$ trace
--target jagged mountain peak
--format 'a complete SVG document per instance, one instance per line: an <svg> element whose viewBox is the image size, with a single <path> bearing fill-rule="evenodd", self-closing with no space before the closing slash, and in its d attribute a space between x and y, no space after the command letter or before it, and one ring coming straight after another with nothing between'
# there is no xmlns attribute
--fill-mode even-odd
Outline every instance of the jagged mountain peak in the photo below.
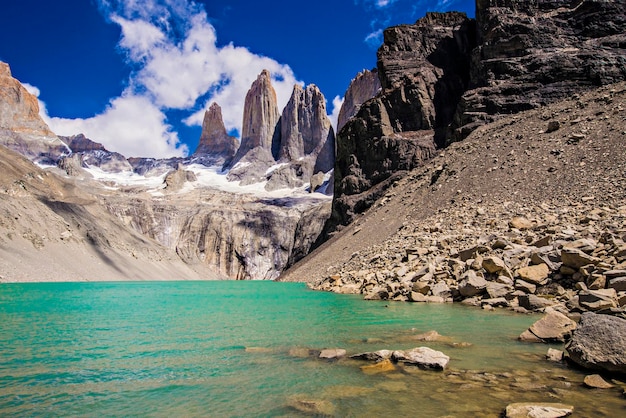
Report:
<svg viewBox="0 0 626 418"><path fill-rule="evenodd" d="M238 143L237 139L227 133L223 120L221 107L215 101L205 112L203 121L201 137L198 145L192 157L206 157L221 161L222 163L229 160L234 156L237 149Z"/></svg>

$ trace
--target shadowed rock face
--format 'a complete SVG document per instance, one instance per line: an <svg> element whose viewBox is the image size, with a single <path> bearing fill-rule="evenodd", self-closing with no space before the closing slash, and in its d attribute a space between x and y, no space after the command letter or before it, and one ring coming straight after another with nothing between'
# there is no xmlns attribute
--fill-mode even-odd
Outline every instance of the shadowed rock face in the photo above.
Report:
<svg viewBox="0 0 626 418"><path fill-rule="evenodd" d="M452 120L457 101L466 89L469 81L469 64L471 50L474 44L474 23L462 13L430 13L414 25L402 25L385 30L385 41L378 52L378 74L382 87L380 94L362 104L356 116L349 120L338 134L335 174L333 213L329 228L350 222L354 214L367 209L397 176L398 172L409 170L433 156L436 146L436 140Z"/></svg>
<svg viewBox="0 0 626 418"><path fill-rule="evenodd" d="M478 126L493 120L502 114L509 114L538 107L559 100L588 89L617 82L626 79L626 4L620 0L599 1L593 0L578 1L548 0L530 2L507 0L502 1L478 0L476 12L480 45L473 51L471 73L471 89L463 95L453 125L454 130L448 134L448 141L458 140L463 138Z"/></svg>
<svg viewBox="0 0 626 418"><path fill-rule="evenodd" d="M338 132L333 217L327 228L332 231L336 225L349 223L354 214L367 209L401 171L421 163L419 156L430 158L436 148L441 148L464 138L475 129L504 115L539 107L595 87L626 80L626 3L619 0L542 0L536 1L500 0L476 0L476 21L458 13L431 13L414 24L388 28L385 32L385 40L378 52L378 71L382 89L378 95L363 104L357 114ZM420 146L409 146L405 143L416 137L422 138ZM432 137L431 144L425 139L428 134Z"/></svg>
<svg viewBox="0 0 626 418"><path fill-rule="evenodd" d="M46 164L55 164L62 157L71 153L68 147L54 134L40 117L37 98L31 94L21 85L19 81L12 77L8 64L0 61L0 144L16 151L36 162Z"/></svg>

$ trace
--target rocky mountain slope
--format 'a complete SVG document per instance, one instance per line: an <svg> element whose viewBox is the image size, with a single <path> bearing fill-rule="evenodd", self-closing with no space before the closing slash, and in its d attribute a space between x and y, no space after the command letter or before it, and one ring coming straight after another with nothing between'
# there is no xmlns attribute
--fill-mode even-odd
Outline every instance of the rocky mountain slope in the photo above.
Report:
<svg viewBox="0 0 626 418"><path fill-rule="evenodd" d="M458 13L430 13L412 25L401 25L384 30L384 44L379 48L377 66L382 89L377 96L365 102L337 135L337 159L335 171L335 196L332 219L326 231L351 222L355 215L366 209L384 194L384 190L406 171L431 158L435 150L465 137L479 126L496 120L501 116L540 107L570 97L574 94L626 79L626 6L623 1L577 1L543 0L538 2L477 0L475 20Z"/></svg>
<svg viewBox="0 0 626 418"><path fill-rule="evenodd" d="M364 294L368 298L421 301L463 300L477 305L522 307L533 310L556 304L573 312L598 311L624 315L626 268L626 84L622 82L589 92L574 95L571 99L506 117L477 129L464 141L453 144L434 158L396 182L375 205L284 275L282 280L306 280L318 289Z"/></svg>
<svg viewBox="0 0 626 418"><path fill-rule="evenodd" d="M215 104L206 112L199 146L191 157L160 160L145 158L126 158L81 135L58 138L39 117L37 100L11 75L7 65L2 63L0 107L0 163L5 168L0 174L3 196L1 204L0 281L171 279L193 278L274 279L284 269L306 254L318 236L330 211L330 197L306 191L317 162L320 170L331 170L334 158L333 133L325 113L324 100L316 87L295 88L299 101L286 109L288 132L283 149L285 154L279 165L273 156L254 179L254 172L240 166L239 174L248 182L228 182L221 165L235 158L236 139L226 134L219 106ZM22 153L31 160L46 166L45 170L13 152ZM323 173L315 184L321 186L325 178ZM258 127L253 123L247 129L258 132ZM259 78L270 77L265 71Z"/></svg>

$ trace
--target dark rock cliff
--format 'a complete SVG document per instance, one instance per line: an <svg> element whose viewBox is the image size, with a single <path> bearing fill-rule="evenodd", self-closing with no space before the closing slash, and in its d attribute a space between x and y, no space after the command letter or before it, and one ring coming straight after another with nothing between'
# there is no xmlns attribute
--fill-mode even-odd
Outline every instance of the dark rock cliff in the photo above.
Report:
<svg viewBox="0 0 626 418"><path fill-rule="evenodd" d="M470 19L460 12L430 13L412 25L402 25L385 29L384 44L379 48L377 66L382 89L375 97L362 104L358 112L337 134L337 154L335 168L335 194L332 217L326 226L327 233L350 222L356 214L365 210L405 171L413 168L453 141L461 140L478 127L503 115L543 106L582 91L626 79L626 3L622 0L540 0L536 1L500 0L476 0L476 19Z"/></svg>

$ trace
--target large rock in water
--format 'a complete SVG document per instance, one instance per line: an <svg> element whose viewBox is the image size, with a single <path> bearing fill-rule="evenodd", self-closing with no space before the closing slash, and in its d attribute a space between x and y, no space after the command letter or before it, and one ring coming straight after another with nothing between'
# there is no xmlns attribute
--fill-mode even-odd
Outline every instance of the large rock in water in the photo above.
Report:
<svg viewBox="0 0 626 418"><path fill-rule="evenodd" d="M238 141L235 137L228 135L223 121L221 108L217 103L213 103L207 111L205 111L203 122L201 135L199 143L192 157L192 161L198 160L206 164L228 163L234 156L238 147Z"/></svg>
<svg viewBox="0 0 626 418"><path fill-rule="evenodd" d="M37 98L28 92L24 86L12 76L9 65L0 61L0 144L5 146L25 156L31 160L38 163L55 165L61 158L70 154L70 150L49 128L39 115L39 106Z"/></svg>
<svg viewBox="0 0 626 418"><path fill-rule="evenodd" d="M584 313L578 326L574 332L571 340L565 347L570 359L577 364L588 369L626 374L626 320L618 317L591 313Z"/></svg>
<svg viewBox="0 0 626 418"><path fill-rule="evenodd" d="M549 312L542 318L536 322L526 331L520 335L520 339L526 341L539 341L548 343L559 342L567 342L571 337L572 333L576 328L577 324L566 316L554 310Z"/></svg>
<svg viewBox="0 0 626 418"><path fill-rule="evenodd" d="M337 124L337 132L339 132L347 122L351 118L356 115L359 109L363 103L372 98L380 91L381 87L377 69L370 70L365 70L359 73L351 82L344 96L344 101L339 112Z"/></svg>
<svg viewBox="0 0 626 418"><path fill-rule="evenodd" d="M393 361L413 365L423 369L442 370L446 367L450 359L448 356L441 352L425 347L418 347L410 350L400 351L393 351L391 357Z"/></svg>
<svg viewBox="0 0 626 418"><path fill-rule="evenodd" d="M526 418L530 417L535 418L556 418L565 417L571 415L574 410L574 406L560 403L515 403L507 405L505 412L505 418Z"/></svg>

